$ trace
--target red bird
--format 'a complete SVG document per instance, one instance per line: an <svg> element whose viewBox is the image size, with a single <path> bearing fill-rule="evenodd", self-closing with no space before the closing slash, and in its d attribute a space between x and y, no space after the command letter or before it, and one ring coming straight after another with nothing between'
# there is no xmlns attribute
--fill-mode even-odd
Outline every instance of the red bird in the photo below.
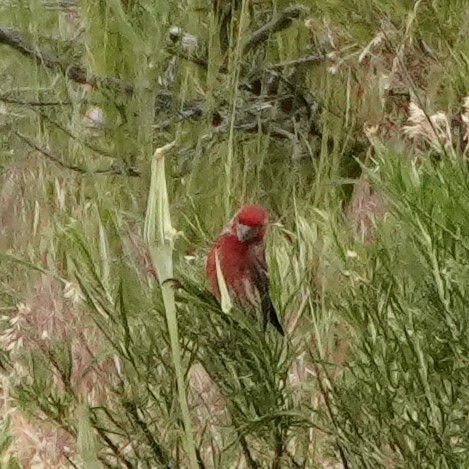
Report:
<svg viewBox="0 0 469 469"><path fill-rule="evenodd" d="M220 301L221 296L217 276L215 252L217 254L221 271L231 298L236 303L241 307L247 309L261 309L264 328L270 322L283 337L284 331L269 294L269 282L263 241L266 233L268 221L268 213L263 207L256 205L245 205L237 212L212 246L206 262L206 271L212 293Z"/></svg>

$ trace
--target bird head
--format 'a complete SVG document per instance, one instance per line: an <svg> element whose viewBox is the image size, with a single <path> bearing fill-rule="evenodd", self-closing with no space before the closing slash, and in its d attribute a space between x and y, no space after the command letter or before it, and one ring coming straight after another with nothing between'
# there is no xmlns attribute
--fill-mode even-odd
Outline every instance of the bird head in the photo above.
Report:
<svg viewBox="0 0 469 469"><path fill-rule="evenodd" d="M239 241L242 243L254 244L262 241L266 232L268 220L268 214L267 210L260 206L256 205L245 205L237 212L231 221L230 227L233 234L235 234Z"/></svg>

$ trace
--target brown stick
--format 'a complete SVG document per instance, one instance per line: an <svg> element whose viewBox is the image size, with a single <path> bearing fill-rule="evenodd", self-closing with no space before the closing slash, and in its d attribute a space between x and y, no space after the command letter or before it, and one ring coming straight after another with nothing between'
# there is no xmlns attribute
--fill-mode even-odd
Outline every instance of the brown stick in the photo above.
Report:
<svg viewBox="0 0 469 469"><path fill-rule="evenodd" d="M253 33L247 41L243 48L244 55L260 45L260 43L265 42L271 34L278 32L287 28L291 25L292 21L300 16L300 14L308 10L309 9L303 5L299 4L297 5L293 5L282 10L278 16L267 23Z"/></svg>
<svg viewBox="0 0 469 469"><path fill-rule="evenodd" d="M268 68L272 69L276 69L288 67L294 67L308 64L313 65L317 64L322 63L326 60L326 55L320 53L318 54L312 54L281 62L273 64Z"/></svg>
<svg viewBox="0 0 469 469"><path fill-rule="evenodd" d="M68 64L59 58L53 56L38 48L31 46L24 40L19 31L0 25L0 43L8 46L44 67L53 70L57 70L63 73L67 78L76 83L83 84L88 84L92 86L108 86L122 88L127 92L132 93L133 87L114 77L99 77L88 74L85 68L78 65Z"/></svg>
<svg viewBox="0 0 469 469"><path fill-rule="evenodd" d="M141 171L131 167L123 169L115 165L111 165L109 168L94 170L96 171L90 171L80 166L64 163L61 159L54 155L48 150L41 147L24 135L17 131L13 131L14 134L32 148L40 153L48 159L62 168L83 174L117 175L125 175L133 177L137 177L141 176Z"/></svg>

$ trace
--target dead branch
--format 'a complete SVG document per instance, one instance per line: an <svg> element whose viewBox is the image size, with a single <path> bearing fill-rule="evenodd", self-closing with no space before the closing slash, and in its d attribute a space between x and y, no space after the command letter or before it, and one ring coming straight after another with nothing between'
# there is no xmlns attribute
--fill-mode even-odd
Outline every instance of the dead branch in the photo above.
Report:
<svg viewBox="0 0 469 469"><path fill-rule="evenodd" d="M10 104L23 106L30 107L45 107L62 106L70 105L74 104L70 101L27 101L0 95L0 101L6 104Z"/></svg>
<svg viewBox="0 0 469 469"><path fill-rule="evenodd" d="M180 28L176 26L173 26L169 29L166 41L167 43L168 51L185 60L194 63L206 71L208 68L208 61L206 52L202 42L195 36L184 31Z"/></svg>
<svg viewBox="0 0 469 469"><path fill-rule="evenodd" d="M33 149L39 152L49 160L61 167L70 170L84 174L88 172L84 168L74 165L69 165L65 163L57 157L52 154L47 150L39 146L27 137L21 133L17 131L12 132L20 139Z"/></svg>
<svg viewBox="0 0 469 469"><path fill-rule="evenodd" d="M299 4L290 6L281 11L278 16L267 23L253 33L247 41L243 48L243 53L246 54L267 40L271 34L281 31L289 27L294 19L297 19L300 15L309 9L303 5Z"/></svg>
<svg viewBox="0 0 469 469"><path fill-rule="evenodd" d="M283 91L276 85L274 94L268 93L269 97L262 95L263 104L259 105L256 101L258 94L254 91L245 97L241 115L235 117L235 129L241 132L254 133L259 132L268 134L275 138L297 141L292 135L292 119L300 119L305 130L320 136L319 125L315 113L318 104L316 98L289 79L282 69L291 69L304 64L320 63L325 58L319 54L306 56L269 66L260 66L256 74L275 76L277 81L283 83ZM208 113L213 113L212 123L219 133L224 133L224 127L228 119L227 104L220 103L216 109L207 109L202 101L193 100L182 103L177 100L175 94L167 89L174 80L174 71L175 61L173 56L164 75L160 80L160 85L164 88L157 93L155 103L155 112L159 122L154 126L155 130L166 130L176 123L183 121L197 121L206 117ZM99 77L88 74L87 69L80 65L70 65L63 59L30 44L17 30L0 26L0 45L4 44L45 68L61 72L69 79L76 83L102 87L111 87L123 92L131 93L134 88L115 77ZM171 27L167 39L167 45L174 55L190 61L206 69L207 65L206 47L198 38L183 31L177 27ZM283 10L273 19L254 32L244 46L244 52L252 51L272 34L289 27L294 19L307 9L302 5L293 5ZM40 108L49 106L70 105L72 102L46 101L21 101L3 95L0 100L7 103L29 106L67 134L71 138L79 140L65 128L47 117ZM67 164L22 135L26 143L40 152L50 160L64 168L81 173L88 173L88 169ZM141 173L133 169L125 169L113 167L93 172L100 174L125 174L136 177ZM106 150L81 142L92 150L106 156L110 156ZM249 81L240 85L249 91L252 87ZM242 75L246 75L248 71L245 64ZM220 73L227 72L222 69Z"/></svg>
<svg viewBox="0 0 469 469"><path fill-rule="evenodd" d="M260 66L255 72L255 77L248 77L250 68L245 62L241 66L241 76L246 78L240 82L240 88L248 91L254 95L264 97L265 107L273 108L269 101L276 100L280 107L286 109L286 114L298 114L299 108L304 108L303 116L309 124L309 128L313 134L320 136L321 132L320 125L316 114L319 104L316 98L296 83L292 83L284 71L288 68L288 75L294 74L296 67L307 64L315 64L323 62L326 58L325 54L318 53L307 55L268 66ZM172 26L168 31L166 41L169 52L173 54L173 58L178 57L196 64L205 69L207 65L206 45L200 39L176 26ZM294 19L308 9L302 5L293 5L284 10L274 19L264 25L251 35L245 46L245 52L256 47L271 34L288 27ZM269 123L261 125L257 124L256 112L251 103L251 97L246 97L244 109L252 107L254 117L247 122L243 119L236 119L235 129L246 132L257 132L269 127L268 133L273 137L292 140L291 133L280 125L276 125L274 131ZM156 124L154 128L160 130L169 129L173 124L183 121L199 120L207 115L202 104L194 104L184 106L184 112L176 111L181 106L173 106L177 115ZM275 83L262 93L263 84L270 75ZM226 114L225 109L221 106L212 113L219 116ZM225 64L219 69L219 73L224 74L228 72ZM279 82L283 84L284 92L279 91ZM168 108L166 104L163 108L166 113ZM214 123L215 127L221 123ZM264 94L270 95L268 99ZM288 115L283 116L288 120Z"/></svg>
<svg viewBox="0 0 469 469"><path fill-rule="evenodd" d="M55 0L57 1L46 2L42 2L42 6L46 9L51 10L72 11L76 9L77 7L77 0Z"/></svg>
<svg viewBox="0 0 469 469"><path fill-rule="evenodd" d="M105 149L84 141L77 135L72 132L63 125L53 119L40 109L33 109L38 115L52 126L59 130L71 139L79 143L90 150L96 153L106 157L112 157L112 153Z"/></svg>
<svg viewBox="0 0 469 469"><path fill-rule="evenodd" d="M61 159L54 155L48 150L38 145L28 137L17 131L12 131L15 135L33 149L39 152L49 160L62 168L83 174L115 175L126 175L132 177L141 177L141 172L135 168L130 167L123 169L118 166L113 164L108 168L100 169L92 171L77 165L70 165L62 161Z"/></svg>
<svg viewBox="0 0 469 469"><path fill-rule="evenodd" d="M29 107L34 108L39 107L71 106L77 103L81 105L88 106L98 106L103 104L99 102L92 100L85 99L81 99L76 102L69 100L64 100L62 101L58 100L52 101L30 100L26 100L13 97L12 98L9 94L0 95L0 102L7 104Z"/></svg>
<svg viewBox="0 0 469 469"><path fill-rule="evenodd" d="M36 47L32 46L24 39L19 31L0 25L0 44L6 45L45 68L58 71L62 73L69 79L75 83L101 87L110 87L122 89L129 93L133 92L133 87L114 77L99 77L88 74L85 68L79 65L68 64L64 61Z"/></svg>
<svg viewBox="0 0 469 469"><path fill-rule="evenodd" d="M310 65L314 65L322 63L326 60L327 56L324 54L318 53L320 54L312 54L285 61L270 65L268 68L273 69L280 69L288 67L295 67L308 64Z"/></svg>
<svg viewBox="0 0 469 469"><path fill-rule="evenodd" d="M176 51L176 56L194 64L198 66L202 69L204 70L208 70L208 59L202 56L191 55L182 51L178 51L177 53Z"/></svg>

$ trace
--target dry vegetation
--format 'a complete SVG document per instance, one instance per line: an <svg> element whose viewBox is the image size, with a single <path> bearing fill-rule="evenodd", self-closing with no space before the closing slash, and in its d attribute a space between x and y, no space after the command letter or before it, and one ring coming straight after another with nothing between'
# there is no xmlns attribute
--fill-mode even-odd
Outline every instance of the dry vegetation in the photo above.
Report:
<svg viewBox="0 0 469 469"><path fill-rule="evenodd" d="M301 2L239 0L199 1L138 0L24 1L0 2L0 364L2 376L0 447L1 467L46 468L154 468L461 468L467 464L469 394L467 318L469 207L469 41L469 10L466 1L337 0ZM273 296L289 335L285 340L259 331L241 311L222 312L206 289L202 266L210 243L236 207L251 200L268 206L273 220L268 246Z"/></svg>

